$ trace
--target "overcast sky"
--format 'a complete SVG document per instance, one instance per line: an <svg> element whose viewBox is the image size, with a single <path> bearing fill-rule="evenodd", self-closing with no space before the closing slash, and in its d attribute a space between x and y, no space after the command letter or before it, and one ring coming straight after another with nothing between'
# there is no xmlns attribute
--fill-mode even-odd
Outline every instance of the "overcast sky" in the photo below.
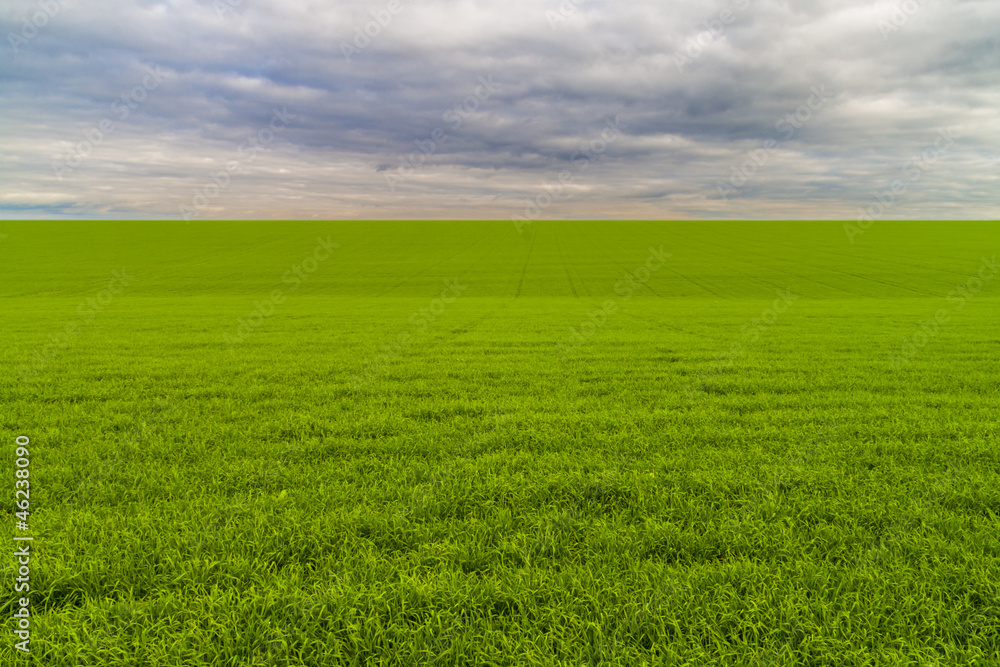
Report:
<svg viewBox="0 0 1000 667"><path fill-rule="evenodd" d="M837 0L607 1L533 0L3 0L0 10L0 218L511 218L857 218L861 208L881 218L997 218L1000 207L1000 5L996 0L908 0L900 2Z"/></svg>

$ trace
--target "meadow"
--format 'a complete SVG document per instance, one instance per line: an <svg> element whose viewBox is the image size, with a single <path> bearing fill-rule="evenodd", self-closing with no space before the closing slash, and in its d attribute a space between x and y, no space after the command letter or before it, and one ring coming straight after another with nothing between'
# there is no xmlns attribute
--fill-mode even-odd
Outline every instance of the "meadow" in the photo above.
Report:
<svg viewBox="0 0 1000 667"><path fill-rule="evenodd" d="M300 222L5 222L0 222L0 378L4 519L14 535L31 535L31 653L15 650L15 542L3 548L0 664L46 666L637 665L1000 665L1000 274L995 266L1000 227L996 222L878 222L852 237L841 222L535 222L518 229L510 221ZM15 530L14 477L16 436L30 438L30 530Z"/></svg>

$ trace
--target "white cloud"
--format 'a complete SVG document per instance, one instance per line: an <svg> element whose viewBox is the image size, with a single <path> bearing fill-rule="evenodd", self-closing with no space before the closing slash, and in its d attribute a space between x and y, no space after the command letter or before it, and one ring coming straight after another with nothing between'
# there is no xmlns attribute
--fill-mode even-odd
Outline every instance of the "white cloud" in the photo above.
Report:
<svg viewBox="0 0 1000 667"><path fill-rule="evenodd" d="M389 2L241 1L220 16L214 0L100 0L84 6L71 0L33 36L0 62L0 215L172 216L214 172L239 156L239 144L265 127L275 107L286 108L296 117L202 212L208 217L507 217L569 167L575 148L599 135L605 121L619 113L628 128L544 213L546 217L851 217L945 126L961 127L961 137L887 217L996 217L1000 196L994 175L1000 144L1000 48L995 34L1000 4L983 0L960 2L921 0L919 9L887 36L879 27L893 3L851 1L717 0L705 3L581 1L554 27L546 13L560 10L561 0L399 0L400 10L386 20ZM52 170L104 118L116 119L113 103L140 83L148 65L170 73L61 181ZM768 139L780 139L778 148L734 196L719 200L717 185ZM438 127L449 134L394 193L386 187L385 175ZM812 86L827 86L832 99L785 139L774 124L807 102ZM453 129L443 114L476 92L478 77L491 74L503 84ZM0 15L0 34L20 34L23 18L38 10L35 1L11 0ZM379 17L386 24L348 62L340 46ZM698 55L680 71L674 53L701 39ZM732 17L717 34L706 33L720 17Z"/></svg>

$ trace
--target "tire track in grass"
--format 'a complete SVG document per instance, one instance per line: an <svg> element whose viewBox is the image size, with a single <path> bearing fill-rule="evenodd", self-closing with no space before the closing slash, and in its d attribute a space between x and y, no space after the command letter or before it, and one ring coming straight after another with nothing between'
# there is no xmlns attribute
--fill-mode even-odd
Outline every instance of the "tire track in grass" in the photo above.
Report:
<svg viewBox="0 0 1000 667"><path fill-rule="evenodd" d="M863 257L869 261L873 261L913 268L923 269L927 268L925 264L914 264L907 262L879 257ZM836 257L840 257L856 261L859 259L859 254L855 253L841 252L835 252L829 249L823 249L818 252ZM960 270L941 267L936 267L938 270L960 276L964 275ZM774 245L789 248L796 250L801 250L801 248L786 243L768 242ZM911 257L917 259L927 259L927 257L922 255L915 255L911 253L901 253L901 256ZM942 259L949 259L958 262L965 258L947 257L942 256Z"/></svg>
<svg viewBox="0 0 1000 667"><path fill-rule="evenodd" d="M769 266L771 270L797 278L802 283L807 283L811 282L838 291L848 294L854 297L869 298L875 298L862 293L848 290L843 287L827 283L817 280L813 277L809 276L805 276L785 269ZM737 260L748 265L758 269L761 265L745 260ZM707 243L700 239L694 239L695 242ZM730 259L736 254L732 253L726 257ZM729 246L720 246L726 250L730 250Z"/></svg>
<svg viewBox="0 0 1000 667"><path fill-rule="evenodd" d="M579 298L579 294L577 290L569 270L569 267L565 259L565 257L561 248L561 243L558 232L556 234L556 246L557 250L571 288L572 293L575 298Z"/></svg>
<svg viewBox="0 0 1000 667"><path fill-rule="evenodd" d="M728 300L733 297L728 297L715 291L711 288L698 282L677 270L669 267L664 267L669 271L694 284L709 293L721 299ZM657 291L645 284L656 297L664 298ZM614 244L625 251L625 248L618 243Z"/></svg>
<svg viewBox="0 0 1000 667"><path fill-rule="evenodd" d="M801 283L812 283L859 298L874 298L860 292L852 291L841 286L821 281L810 276L806 276L784 269L771 266L770 269L778 273L790 276L796 279ZM738 260L742 263L759 270L760 265L750 261ZM778 289L785 289L780 287Z"/></svg>
<svg viewBox="0 0 1000 667"><path fill-rule="evenodd" d="M448 342L475 330L482 322L493 319L496 315L506 309L512 303L508 297L501 304L482 315L458 322L446 327L434 333L426 332L425 350L429 351L440 348ZM466 255L470 257L466 262L454 262L455 272L459 275L475 274L475 268L483 263L483 259L491 256L492 248L488 245L484 252L478 253L471 252L476 248L480 247L481 242L489 233L468 245L462 250L447 257L443 261L462 255ZM441 261L423 270L427 271L441 263ZM399 358L391 360L395 363Z"/></svg>
<svg viewBox="0 0 1000 667"><path fill-rule="evenodd" d="M939 262L944 259L959 263L963 262L964 256L945 255L940 253L945 247L945 242L938 236L931 253L917 251L917 247L895 244L893 250L898 256L914 258L924 262L928 261ZM863 244L857 244L842 247L848 248L852 251L843 255L854 258L864 256L868 253L879 253L882 249L876 242L867 246ZM885 220L881 222L892 224L901 223L914 226L918 236L922 227L919 223L937 224L943 221L913 220ZM978 222L991 223L996 221L981 220L977 221L966 219L965 223L974 223ZM844 243L843 238L839 233L842 229L838 228L837 237L842 240L838 242L838 246ZM949 270L949 272L962 273L959 269ZM972 252L972 247L962 246ZM944 232L939 227L939 233ZM952 250L956 248L946 248Z"/></svg>
<svg viewBox="0 0 1000 667"><path fill-rule="evenodd" d="M457 251L426 267L417 273L403 280L381 293L375 296L375 298L382 297L406 283L449 260L455 257L462 255L478 245L491 234L492 230L488 230L486 233L473 243Z"/></svg>
<svg viewBox="0 0 1000 667"><path fill-rule="evenodd" d="M506 297L500 305L477 317L461 321L434 333L427 332L424 346L427 351L438 349L449 341L471 332L484 322L493 319L500 313L510 306L511 301ZM487 246L484 252L478 253L472 253L474 249L479 247L484 237L467 246L463 250L453 254L444 259L450 259L463 254L471 257L467 263L453 262L456 272L460 275L475 274L475 268L483 263L483 259L492 256L492 247ZM441 263L439 262L424 270L428 270ZM463 269L459 270L460 265Z"/></svg>
<svg viewBox="0 0 1000 667"><path fill-rule="evenodd" d="M844 287L818 280L814 277L807 277L785 270L781 271L787 273L807 282L810 282L837 290L853 296L868 299L874 299L879 297L861 292L848 289ZM834 274L853 275L842 271L838 271L824 267L812 264L806 264L802 262L795 262L800 265L824 270ZM865 280L874 280L862 277L861 278ZM910 291L920 292L919 291L910 289Z"/></svg>
<svg viewBox="0 0 1000 667"><path fill-rule="evenodd" d="M699 287L710 294L724 300L731 300L732 298L719 293L708 287L698 282L686 275L665 265L666 270ZM648 289L659 298L666 298L647 283L642 286ZM594 242L584 234L583 235L591 244L600 249L607 255L599 245ZM627 269L612 258L612 262L624 271L628 272ZM628 250L623 246L617 243L615 245L623 250Z"/></svg>
<svg viewBox="0 0 1000 667"><path fill-rule="evenodd" d="M293 239L297 247L303 236L290 233L278 233L264 237L257 237L256 242L243 248L234 248L228 245L223 248L212 246L200 249L201 254L192 257L187 261L170 261L149 266L154 272L147 273L147 283L152 284L158 281L162 284L176 284L193 275L199 275L199 270L208 269L217 265L251 265L260 255L262 248L273 247L279 250L283 247L289 248L290 253L292 246L286 244ZM188 292L178 292L177 296L190 294Z"/></svg>
<svg viewBox="0 0 1000 667"><path fill-rule="evenodd" d="M680 333L684 335L705 339L714 342L718 342L717 338L708 334L698 333L676 326L672 326L661 321L642 317L630 311L622 310L624 314L651 325L656 329L666 329Z"/></svg>
<svg viewBox="0 0 1000 667"><path fill-rule="evenodd" d="M621 264L609 254L607 252L603 247L595 243L583 230L579 230L582 237L588 241L591 245L597 249L615 266L627 273L631 273L631 271ZM663 298L659 293L646 282L642 287L649 289L656 297Z"/></svg>
<svg viewBox="0 0 1000 667"><path fill-rule="evenodd" d="M910 286L877 279L869 276L864 276L842 270L815 264L806 264L798 260L795 264L814 268L834 274L848 275L866 281L878 282L905 290L925 294L931 296L937 296L937 294L916 289ZM778 246L794 250L801 251L802 247L781 243L774 243L770 242L764 243L759 242L751 244L766 251ZM731 251L731 247L720 243L699 239L702 243L721 248L727 251ZM858 292L853 292L840 287L835 287L835 289L859 296L869 296ZM771 270L778 271L801 278L803 277L770 265ZM913 268L924 268L919 265L915 265L903 262L889 262ZM816 251L837 256L848 257L842 253L834 253L823 250ZM829 287L835 286L810 278L812 282ZM751 266L759 267L759 265L745 260L736 260ZM751 245L745 237L740 239L742 245ZM773 253L763 252L765 256L773 257ZM788 260L778 260L784 263ZM731 257L736 257L735 252Z"/></svg>
<svg viewBox="0 0 1000 667"><path fill-rule="evenodd" d="M794 272L768 265L770 270L797 278L801 282L810 282L842 292L856 297L873 298L862 293L849 290L843 287L827 283L817 280L813 277L809 276L804 276ZM688 237L688 240L698 244L704 244L715 245L724 249L727 253L725 257L731 260L736 254L730 247L721 244L708 242L700 237ZM751 261L741 260L736 260L742 263L753 267L759 269L760 265ZM790 261L780 260L784 263L791 263Z"/></svg>
<svg viewBox="0 0 1000 667"><path fill-rule="evenodd" d="M801 261L795 263L807 267L819 269L834 274L848 275L866 281L870 281L892 286L908 291L912 291L930 296L939 296L934 293L916 289L910 286L877 279L869 276L858 275L849 271L842 270L815 264L807 264ZM796 250L802 250L791 245L778 243L770 243L763 245L757 242L756 246L769 249L775 246L790 248ZM851 292L842 288L837 288L852 294L857 294L861 296L868 296L857 292ZM919 268L919 266L896 262L904 265ZM742 263L751 264L753 263L744 261ZM819 284L825 284L818 281L813 280ZM724 248L727 246L720 246Z"/></svg>
<svg viewBox="0 0 1000 667"><path fill-rule="evenodd" d="M731 252L731 248L722 244L704 241L701 237L687 236L686 240L694 246L705 243L719 247L726 251L726 255L722 257L731 262L735 254ZM710 293L724 299L740 299L747 298L742 295L738 295L734 297L728 297L722 296L705 286L701 285L697 282L681 273L675 272L691 282L701 287ZM768 269L775 272L795 277L801 280L803 276L778 268L767 266ZM758 276L754 279L764 284L779 289L787 289L787 285L782 286L778 284L772 283ZM756 269L760 269L760 264L745 260L735 260L752 267ZM831 285L827 285L811 279L806 279L807 282L815 282L840 291L847 291L841 288ZM656 226L656 222L646 221L642 221L644 225ZM850 292L846 292L855 296L857 293Z"/></svg>
<svg viewBox="0 0 1000 667"><path fill-rule="evenodd" d="M752 279L760 283L776 289L789 289L786 284L773 283L761 276L756 276ZM785 270L770 266L764 267L769 271L786 276L792 276L796 278L802 277ZM695 238L695 242L707 243L709 245L721 248L729 253L731 247L719 243L715 243ZM761 266L760 264L745 260L734 260L759 270ZM747 273L739 273L740 276L745 276Z"/></svg>
<svg viewBox="0 0 1000 667"><path fill-rule="evenodd" d="M611 266L616 267L624 271L627 270L605 251L605 249L600 247L591 240L580 227L577 221L572 221L573 226L576 231L578 236L586 240L588 244L597 249L604 258L608 261Z"/></svg>
<svg viewBox="0 0 1000 667"><path fill-rule="evenodd" d="M935 297L940 295L931 292L915 288L911 286L907 286L887 281L881 280L868 276L863 276L846 271L840 270L826 269L831 272L846 275L861 279L895 287L917 293ZM818 268L822 268L815 265L807 265Z"/></svg>
<svg viewBox="0 0 1000 667"><path fill-rule="evenodd" d="M521 272L519 282L515 293L514 298L520 298L528 264L532 253L536 243L539 232L536 228L534 235L532 233L532 240L528 250L527 256Z"/></svg>

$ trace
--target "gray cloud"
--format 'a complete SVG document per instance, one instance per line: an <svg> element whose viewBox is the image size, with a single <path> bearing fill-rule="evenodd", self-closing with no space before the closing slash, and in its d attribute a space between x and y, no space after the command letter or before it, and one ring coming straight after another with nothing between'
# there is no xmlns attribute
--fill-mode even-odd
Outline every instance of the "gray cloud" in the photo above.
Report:
<svg viewBox="0 0 1000 667"><path fill-rule="evenodd" d="M853 218L937 140L939 129L952 128L955 141L921 169L884 218L996 217L1000 200L996 186L1000 141L1000 48L995 32L1000 6L991 0L886 2L749 0L704 2L614 3L602 0L414 0L316 3L303 0L64 0L9 0L0 14L3 53L0 68L0 217L176 217L214 177L237 162L239 168L198 210L199 217L382 217L507 218L570 170L574 175L542 217L728 217ZM275 109L286 109L293 120L249 157L248 139L265 133ZM607 121L619 117L623 134L593 152ZM141 92L150 68L162 74L162 82ZM402 164L410 168L391 190L386 181ZM497 89L484 96L480 77L492 77ZM46 12L43 26L25 29L37 12ZM579 156L589 148L594 159L578 172ZM75 155L80 163L67 171L55 168ZM115 124L95 142L104 119ZM367 27L374 37L354 41Z"/></svg>

